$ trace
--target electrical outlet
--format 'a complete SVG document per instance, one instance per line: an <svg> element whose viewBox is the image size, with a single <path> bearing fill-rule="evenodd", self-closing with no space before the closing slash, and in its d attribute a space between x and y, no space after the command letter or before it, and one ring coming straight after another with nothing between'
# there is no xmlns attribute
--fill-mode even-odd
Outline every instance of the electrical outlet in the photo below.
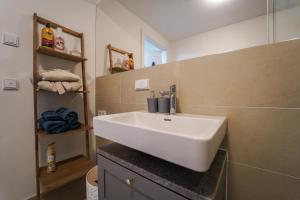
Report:
<svg viewBox="0 0 300 200"><path fill-rule="evenodd" d="M107 111L105 110L98 110L97 113L98 116L105 115L107 115Z"/></svg>

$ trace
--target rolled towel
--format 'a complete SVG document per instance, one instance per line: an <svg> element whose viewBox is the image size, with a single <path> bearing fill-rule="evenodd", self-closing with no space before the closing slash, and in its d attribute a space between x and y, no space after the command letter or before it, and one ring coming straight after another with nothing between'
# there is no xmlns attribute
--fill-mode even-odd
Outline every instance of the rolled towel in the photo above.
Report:
<svg viewBox="0 0 300 200"><path fill-rule="evenodd" d="M82 83L78 81L79 82L70 82L71 88L72 86L72 91L79 91L82 87Z"/></svg>
<svg viewBox="0 0 300 200"><path fill-rule="evenodd" d="M38 84L38 90L45 90L53 92L57 92L57 89L54 83L49 81L39 81Z"/></svg>
<svg viewBox="0 0 300 200"><path fill-rule="evenodd" d="M78 129L81 125L82 124L77 121L72 121L74 122L70 122L66 124L67 131L68 130Z"/></svg>
<svg viewBox="0 0 300 200"><path fill-rule="evenodd" d="M65 93L66 91L63 86L61 82L55 82L55 85L57 89L57 92L61 95Z"/></svg>
<svg viewBox="0 0 300 200"><path fill-rule="evenodd" d="M70 91L72 91L72 87L70 83L71 82L67 82L66 81L62 82L62 84L65 89L65 90L69 92Z"/></svg>
<svg viewBox="0 0 300 200"><path fill-rule="evenodd" d="M63 120L72 123L70 122L74 122L78 121L78 114L75 112L67 108L61 107L63 108L58 108L60 109L56 110L56 112Z"/></svg>
<svg viewBox="0 0 300 200"><path fill-rule="evenodd" d="M68 82L64 81L63 83L62 81L62 84L64 87L66 91L79 91L82 87L82 83L80 81L74 82Z"/></svg>
<svg viewBox="0 0 300 200"><path fill-rule="evenodd" d="M53 70L40 72L40 76L42 80L53 81L78 81L80 80L80 76L72 73L66 70L59 69L55 69Z"/></svg>
<svg viewBox="0 0 300 200"><path fill-rule="evenodd" d="M66 123L63 121L46 121L40 120L40 128L44 131L49 134L54 133L60 133L65 131L66 129Z"/></svg>
<svg viewBox="0 0 300 200"><path fill-rule="evenodd" d="M44 121L55 121L62 120L62 118L54 111L46 111L41 114L43 122Z"/></svg>

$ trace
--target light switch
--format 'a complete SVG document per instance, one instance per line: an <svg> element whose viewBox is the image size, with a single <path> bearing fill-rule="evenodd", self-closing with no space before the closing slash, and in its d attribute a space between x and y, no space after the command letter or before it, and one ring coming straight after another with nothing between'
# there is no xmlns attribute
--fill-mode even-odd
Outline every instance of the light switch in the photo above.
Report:
<svg viewBox="0 0 300 200"><path fill-rule="evenodd" d="M2 82L2 89L5 90L17 90L18 88L18 81L15 79L4 79Z"/></svg>
<svg viewBox="0 0 300 200"><path fill-rule="evenodd" d="M135 80L135 90L138 91L145 90L149 90L149 79L143 79L141 80Z"/></svg>
<svg viewBox="0 0 300 200"><path fill-rule="evenodd" d="M6 45L17 47L19 47L19 38L16 34L12 33L3 32L2 35L2 43Z"/></svg>

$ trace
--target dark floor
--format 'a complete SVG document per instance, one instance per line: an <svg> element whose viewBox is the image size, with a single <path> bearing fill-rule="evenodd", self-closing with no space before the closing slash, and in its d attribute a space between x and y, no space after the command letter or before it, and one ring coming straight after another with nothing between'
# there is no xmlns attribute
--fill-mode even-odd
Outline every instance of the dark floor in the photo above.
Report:
<svg viewBox="0 0 300 200"><path fill-rule="evenodd" d="M63 187L42 195L42 200L85 200L86 198L86 188L85 177L78 179L78 180L68 184ZM34 200L37 198L33 198L29 200Z"/></svg>

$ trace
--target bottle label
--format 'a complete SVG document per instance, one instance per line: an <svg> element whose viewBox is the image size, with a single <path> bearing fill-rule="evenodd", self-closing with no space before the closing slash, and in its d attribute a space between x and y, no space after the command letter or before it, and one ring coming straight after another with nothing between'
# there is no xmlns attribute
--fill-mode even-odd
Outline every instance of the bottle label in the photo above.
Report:
<svg viewBox="0 0 300 200"><path fill-rule="evenodd" d="M51 40L49 40L45 38L43 38L42 41L42 46L51 47L53 47L53 41Z"/></svg>
<svg viewBox="0 0 300 200"><path fill-rule="evenodd" d="M64 39L62 37L58 37L56 38L55 39L55 48L59 50L64 50Z"/></svg>
<svg viewBox="0 0 300 200"><path fill-rule="evenodd" d="M54 162L55 160L55 156L53 155L48 155L47 160L48 163Z"/></svg>

